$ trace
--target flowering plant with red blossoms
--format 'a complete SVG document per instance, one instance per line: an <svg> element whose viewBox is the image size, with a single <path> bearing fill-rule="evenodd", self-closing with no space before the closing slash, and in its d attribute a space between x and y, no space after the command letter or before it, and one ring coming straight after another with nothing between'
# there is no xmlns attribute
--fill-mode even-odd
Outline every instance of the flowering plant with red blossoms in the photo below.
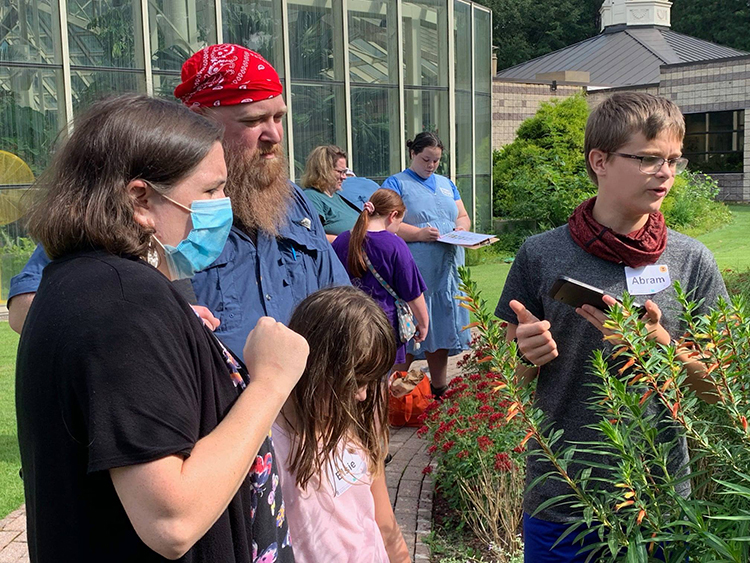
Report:
<svg viewBox="0 0 750 563"><path fill-rule="evenodd" d="M472 349L458 363L463 375L453 378L441 401L433 401L419 419L423 424L417 432L421 435L426 435L430 445L428 450L436 464L434 477L441 494L471 528L475 535L494 550L497 561L516 554L521 550L517 535L521 527L524 480L524 438L527 433L526 427L508 399L501 391L502 385L497 373L489 369L489 365L484 359L488 354L484 339L477 336L472 339ZM472 323L471 328L480 324Z"/></svg>

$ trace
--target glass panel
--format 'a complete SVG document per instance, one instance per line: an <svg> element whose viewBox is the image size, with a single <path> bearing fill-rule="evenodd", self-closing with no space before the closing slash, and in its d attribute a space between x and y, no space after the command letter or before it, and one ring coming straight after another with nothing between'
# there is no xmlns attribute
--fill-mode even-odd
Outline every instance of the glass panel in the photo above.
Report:
<svg viewBox="0 0 750 563"><path fill-rule="evenodd" d="M725 111L723 112L713 112L709 114L709 131L730 131L734 129L734 111Z"/></svg>
<svg viewBox="0 0 750 563"><path fill-rule="evenodd" d="M471 5L458 1L455 4L455 61L456 89L471 92L471 69Z"/></svg>
<svg viewBox="0 0 750 563"><path fill-rule="evenodd" d="M357 175L373 179L379 183L392 174L400 171L400 144L398 134L399 127L398 104L398 90L394 88L352 88L352 134L353 150L351 166Z"/></svg>
<svg viewBox="0 0 750 563"><path fill-rule="evenodd" d="M106 71L72 70L71 79L74 113L78 114L92 103L105 97L128 92L138 92L145 93L145 82L144 75L140 73Z"/></svg>
<svg viewBox="0 0 750 563"><path fill-rule="evenodd" d="M320 145L336 144L342 147L346 147L346 136L343 105L344 93L344 85L306 85L292 84L293 117L295 166L296 177L300 177L304 168L306 158L313 148Z"/></svg>
<svg viewBox="0 0 750 563"><path fill-rule="evenodd" d="M449 161L448 154L449 140L448 107L448 90L417 90L407 89L404 91L405 111L406 116L405 125L406 139L413 139L417 133L424 131L431 131L437 134L446 148L443 152L441 163L437 172L444 175L449 175Z"/></svg>
<svg viewBox="0 0 750 563"><path fill-rule="evenodd" d="M149 18L152 65L154 69L165 70L180 70L184 62L194 53L203 47L216 42L215 7L213 0L149 0Z"/></svg>
<svg viewBox="0 0 750 563"><path fill-rule="evenodd" d="M415 0L402 3L403 23L404 83L408 85L423 86L447 86L447 81L448 39L447 26L447 3L443 0Z"/></svg>
<svg viewBox="0 0 750 563"><path fill-rule="evenodd" d="M0 61L29 62L48 64L61 64L60 46L61 42L60 37L58 19L58 3L47 0L4 0L0 6Z"/></svg>
<svg viewBox="0 0 750 563"><path fill-rule="evenodd" d="M706 132L706 113L699 113L697 114L690 114L684 115L687 134L693 133Z"/></svg>
<svg viewBox="0 0 750 563"><path fill-rule="evenodd" d="M446 166L440 173L447 174L447 162L446 155L449 142L448 105L448 90L424 90L406 89L404 93L405 107L405 134L407 139L413 139L416 134L423 131L432 131L438 135L446 148L443 154L443 162Z"/></svg>
<svg viewBox="0 0 750 563"><path fill-rule="evenodd" d="M491 174L491 129L492 125L491 116L491 96L485 95L475 95L475 137L474 142L476 169L476 174Z"/></svg>
<svg viewBox="0 0 750 563"><path fill-rule="evenodd" d="M485 233L491 232L492 226L492 209L491 186L491 176L481 174L476 176L476 217L474 218L472 230Z"/></svg>
<svg viewBox="0 0 750 563"><path fill-rule="evenodd" d="M455 100L456 118L456 164L457 168L456 172L458 176L467 175L470 177L473 173L472 155L474 146L473 138L472 101L471 93L457 92Z"/></svg>
<svg viewBox="0 0 750 563"><path fill-rule="evenodd" d="M455 182L461 196L461 200L467 211L472 222L471 230L478 232L474 224L473 211L473 197L472 176L462 175L457 177Z"/></svg>
<svg viewBox="0 0 750 563"><path fill-rule="evenodd" d="M394 2L382 2L362 0L349 0L348 5L349 58L351 82L359 83L398 83L398 66L396 50L397 36L396 6Z"/></svg>
<svg viewBox="0 0 750 563"><path fill-rule="evenodd" d="M284 59L283 61L281 0L255 0L251 2L239 2L223 0L222 5L223 29L223 40L227 43L233 43L243 45L258 52L271 63L280 76L284 74Z"/></svg>
<svg viewBox="0 0 750 563"><path fill-rule="evenodd" d="M343 27L340 14L341 4L337 2L337 8L334 12L331 0L323 0L313 3L295 3L290 1L288 5L290 46L290 61L292 78L322 80L343 80Z"/></svg>
<svg viewBox="0 0 750 563"><path fill-rule="evenodd" d="M153 95L156 97L174 100L174 89L180 84L181 80L180 76L171 74L152 74L153 86Z"/></svg>
<svg viewBox="0 0 750 563"><path fill-rule="evenodd" d="M690 170L710 173L711 172L738 173L743 172L743 152L730 152L732 153L691 154L685 152L685 156L690 159L689 166Z"/></svg>
<svg viewBox="0 0 750 563"><path fill-rule="evenodd" d="M68 24L70 59L71 65L124 68L143 68L143 51L140 12L140 3L133 0L69 0L68 5Z"/></svg>
<svg viewBox="0 0 750 563"><path fill-rule="evenodd" d="M28 167L34 176L38 176L48 164L56 135L66 124L64 104L61 98L58 105L58 92L62 92L62 71L58 69L41 69L6 67L0 67L0 90L4 93L0 98L0 150L10 153L14 157L4 157L11 167L0 172L0 184L28 184L31 180L28 174Z"/></svg>
<svg viewBox="0 0 750 563"><path fill-rule="evenodd" d="M725 152L733 150L733 135L730 131L729 133L716 133L708 135L708 152Z"/></svg>
<svg viewBox="0 0 750 563"><path fill-rule="evenodd" d="M490 23L491 17L489 12L475 7L474 12L474 53L475 59L474 66L475 86L476 92L491 93L491 34Z"/></svg>

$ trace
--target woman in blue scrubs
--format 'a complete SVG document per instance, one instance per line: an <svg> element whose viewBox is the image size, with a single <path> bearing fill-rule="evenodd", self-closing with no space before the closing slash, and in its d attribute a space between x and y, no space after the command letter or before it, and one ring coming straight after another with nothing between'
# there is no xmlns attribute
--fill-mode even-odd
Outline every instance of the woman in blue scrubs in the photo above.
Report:
<svg viewBox="0 0 750 563"><path fill-rule="evenodd" d="M458 267L464 265L464 248L437 242L439 236L455 230L470 230L471 222L455 184L448 178L435 173L441 159L444 147L437 135L430 132L423 132L407 143L411 160L409 168L387 179L382 185L400 194L406 206L406 213L398 234L407 242L427 286L427 290L424 294L430 318L430 330L419 350L415 350L413 340L408 345L406 366L398 366L405 370L413 360L425 358L429 367L433 394L440 396L446 389L447 361L449 357L469 348L470 332L461 328L469 324L469 314L454 297L459 294Z"/></svg>

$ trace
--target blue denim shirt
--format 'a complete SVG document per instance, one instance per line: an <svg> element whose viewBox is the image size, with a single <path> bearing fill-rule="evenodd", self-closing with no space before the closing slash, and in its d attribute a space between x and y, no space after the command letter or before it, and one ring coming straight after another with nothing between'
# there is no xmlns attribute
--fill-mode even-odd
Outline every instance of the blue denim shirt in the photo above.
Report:
<svg viewBox="0 0 750 563"><path fill-rule="evenodd" d="M213 264L193 277L192 282L198 303L208 308L221 322L216 334L240 359L246 338L261 316L270 316L283 323L287 323L295 306L308 295L321 288L333 285L350 285L349 277L327 240L317 213L299 188L295 185L294 194L289 210L287 224L281 228L277 239L259 231L256 244L242 231L233 226L222 253ZM50 260L39 245L21 273L12 278L8 300L17 294L37 292L43 270Z"/></svg>

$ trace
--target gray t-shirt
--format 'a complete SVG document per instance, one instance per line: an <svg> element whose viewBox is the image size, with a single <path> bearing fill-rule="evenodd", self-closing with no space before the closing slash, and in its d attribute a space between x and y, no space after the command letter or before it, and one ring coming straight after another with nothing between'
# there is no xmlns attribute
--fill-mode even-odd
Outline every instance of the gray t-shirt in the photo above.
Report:
<svg viewBox="0 0 750 563"><path fill-rule="evenodd" d="M586 427L598 423L597 416L588 407L594 392L590 385L599 379L591 371L592 352L597 349L611 350L611 345L603 341L601 333L570 306L549 298L549 291L555 281L563 275L596 287L613 296L621 296L627 288L624 265L606 261L586 252L572 240L568 226L563 226L529 238L521 247L510 271L495 313L500 318L517 325L517 317L509 306L510 300L516 299L538 318L551 322L551 333L558 346L558 357L541 368L537 385L536 402L556 428L564 429L564 442L592 442L600 439L596 432ZM692 300L705 299L697 313L702 314L715 304L719 295L727 297L726 289L712 254L702 243L669 229L666 250L655 264L668 266L671 281L680 281L684 291L693 291ZM684 331L679 319L682 309L676 299L675 289L671 286L651 296L636 296L640 304L650 297L661 309L663 326L673 338L678 338ZM525 494L524 510L531 515L545 500L570 492L558 479L547 478ZM563 522L575 519L577 515L565 506L552 506L535 515L546 521ZM554 469L550 464L530 456L527 463L527 483ZM683 438L679 451L673 451L673 472L688 461L687 447ZM581 466L573 465L569 470L574 474ZM668 441L673 431L669 430L663 438ZM685 494L689 493L689 483L685 482Z"/></svg>

